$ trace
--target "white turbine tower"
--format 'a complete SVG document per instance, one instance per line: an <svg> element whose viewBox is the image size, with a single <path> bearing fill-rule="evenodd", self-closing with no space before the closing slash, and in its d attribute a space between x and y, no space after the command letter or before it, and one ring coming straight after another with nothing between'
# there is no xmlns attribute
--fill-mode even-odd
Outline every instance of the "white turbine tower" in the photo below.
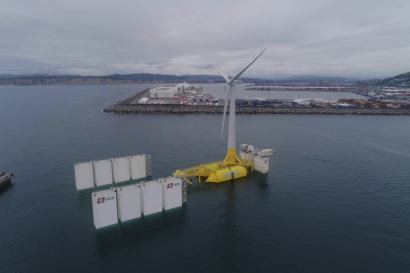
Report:
<svg viewBox="0 0 410 273"><path fill-rule="evenodd" d="M235 109L235 102L236 96L234 91L233 93L233 86L236 85L241 84L241 81L237 80L264 52L267 49L264 49L251 63L235 76L230 79L219 69L214 65L213 65L218 71L226 81L226 91L225 98L221 137L222 139L227 107L228 102L230 99L230 106L228 132L228 145L227 154L223 162L224 164L231 165L235 164L240 163L240 159L237 157L236 150L236 132Z"/></svg>

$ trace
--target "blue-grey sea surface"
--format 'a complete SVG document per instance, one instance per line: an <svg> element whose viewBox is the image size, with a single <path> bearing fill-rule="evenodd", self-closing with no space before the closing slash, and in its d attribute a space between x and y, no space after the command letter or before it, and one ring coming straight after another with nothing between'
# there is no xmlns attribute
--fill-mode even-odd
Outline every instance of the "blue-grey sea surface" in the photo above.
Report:
<svg viewBox="0 0 410 273"><path fill-rule="evenodd" d="M0 171L13 172L12 185L0 191L0 272L410 272L410 118L403 116L307 115L237 115L237 145L242 143L253 144L260 149L272 148L274 153L270 160L270 172L266 175L255 173L231 183L194 185L188 189L188 203L181 208L99 230L94 229L90 191L76 192L73 163L145 153L152 155L153 178L168 176L177 169L222 159L226 151L227 138L220 139L222 115L190 114L115 114L102 112L103 108L138 91L154 85L123 85L119 86L0 86ZM358 97L350 93L300 92L299 97L323 98ZM253 91L255 97L294 99L295 92L267 92ZM203 87L218 97L223 98L223 84L210 84ZM243 86L238 89L238 97L249 97Z"/></svg>

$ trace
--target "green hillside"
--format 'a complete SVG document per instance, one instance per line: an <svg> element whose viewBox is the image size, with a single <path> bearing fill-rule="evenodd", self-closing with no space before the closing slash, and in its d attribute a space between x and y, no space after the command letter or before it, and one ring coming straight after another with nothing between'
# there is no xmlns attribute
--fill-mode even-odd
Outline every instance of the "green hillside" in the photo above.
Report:
<svg viewBox="0 0 410 273"><path fill-rule="evenodd" d="M408 72L389 78L387 78L379 82L378 85L391 86L398 86L409 87L410 77L410 72Z"/></svg>

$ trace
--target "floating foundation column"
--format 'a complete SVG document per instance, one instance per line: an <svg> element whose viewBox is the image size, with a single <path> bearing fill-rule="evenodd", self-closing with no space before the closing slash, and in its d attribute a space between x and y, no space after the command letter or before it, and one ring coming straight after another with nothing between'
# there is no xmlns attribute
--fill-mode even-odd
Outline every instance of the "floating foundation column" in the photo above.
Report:
<svg viewBox="0 0 410 273"><path fill-rule="evenodd" d="M74 164L75 179L76 185L77 190L81 190L85 189L94 188L94 178L93 163L91 162L87 162L83 163L78 163Z"/></svg>
<svg viewBox="0 0 410 273"><path fill-rule="evenodd" d="M166 210L182 206L183 197L183 193L182 180L179 178L169 177L171 178L166 178L162 183L162 197L163 209Z"/></svg>
<svg viewBox="0 0 410 273"><path fill-rule="evenodd" d="M133 185L125 186L117 188L118 208L118 214L119 218L122 222L142 217L141 216L141 184L135 184Z"/></svg>
<svg viewBox="0 0 410 273"><path fill-rule="evenodd" d="M162 184L161 180L156 180L158 181L154 181L143 183L141 183L141 211L144 216L145 216L162 211Z"/></svg>
<svg viewBox="0 0 410 273"><path fill-rule="evenodd" d="M74 164L74 168L76 185L77 190L89 189L92 188L106 186L111 186L115 183L130 182L133 180L139 180L151 176L151 159L150 155L139 155L95 161Z"/></svg>
<svg viewBox="0 0 410 273"><path fill-rule="evenodd" d="M114 188L111 189L92 193L92 204L93 210L94 224L97 229L108 226L118 223L117 208L117 202L116 193Z"/></svg>
<svg viewBox="0 0 410 273"><path fill-rule="evenodd" d="M112 161L113 173L114 182L117 184L118 183L130 181L130 167L129 158L127 157L124 157L120 158L115 158L110 161Z"/></svg>

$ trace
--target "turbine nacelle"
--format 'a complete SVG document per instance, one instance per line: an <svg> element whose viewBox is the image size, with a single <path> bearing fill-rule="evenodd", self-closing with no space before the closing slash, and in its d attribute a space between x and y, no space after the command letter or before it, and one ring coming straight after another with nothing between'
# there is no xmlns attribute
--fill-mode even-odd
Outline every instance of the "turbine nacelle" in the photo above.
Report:
<svg viewBox="0 0 410 273"><path fill-rule="evenodd" d="M235 80L230 84L233 86L242 84L242 81L240 80Z"/></svg>

